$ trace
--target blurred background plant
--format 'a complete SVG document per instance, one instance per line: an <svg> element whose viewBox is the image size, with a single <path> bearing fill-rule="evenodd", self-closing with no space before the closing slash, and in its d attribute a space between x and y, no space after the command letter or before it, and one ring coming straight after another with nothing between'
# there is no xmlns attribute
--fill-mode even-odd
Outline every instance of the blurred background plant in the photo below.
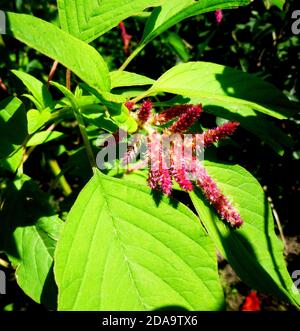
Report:
<svg viewBox="0 0 300 331"><path fill-rule="evenodd" d="M150 43L129 65L126 70L143 74L154 79L177 63L191 61L207 61L234 67L261 77L277 86L292 100L300 101L300 36L292 34L291 27L292 23L291 14L293 10L300 9L299 1L295 0L286 2L284 11L280 11L276 6L272 6L268 0L256 0L250 6L223 12L223 21L218 25L214 13L198 16L181 22ZM299 129L300 119L299 115L289 120L279 121L273 120L275 124L281 127L294 141L293 147L285 149L284 155L280 156L255 136L241 130L236 134L240 144L235 144L233 140L223 143L210 153L217 154L219 160L239 163L252 173L264 187L267 195L272 202L274 216L277 222L277 230L285 242L285 253L290 273L300 268L300 225L298 219L298 208L300 188L299 177L300 148L299 141ZM53 204L62 215L74 200L68 197L62 197L49 173L55 171L55 165L48 162L53 154L63 166L63 170L74 195L90 175L82 150L78 145L76 128L69 122L60 124L61 132L67 131L69 137L74 129L74 140L68 139L63 145L49 144L46 151L37 147L34 151L36 157L25 163L26 173L43 184L43 189L49 192ZM9 70L16 69L29 73L46 82L53 64L51 60L15 40L4 35L0 36L0 100L9 95L21 95L27 90ZM256 306L263 310L286 310L295 309L290 305L261 294L254 294L236 275L227 263L220 256L219 261L220 274L226 296L228 310L242 309L244 301L254 297L262 303ZM0 10L32 14L58 25L58 14L55 0L32 1L28 0L1 0ZM117 69L126 60L120 28L116 27L92 43L109 64L111 70ZM0 268L5 269L8 275L8 295L0 297L0 309L17 310L44 309L26 297L16 285L13 271L0 263ZM124 24L127 33L132 36L128 51L134 50L141 37L147 13L125 20ZM65 71L59 64L54 76L56 81L65 84ZM222 119L205 113L204 121L208 126L221 123ZM0 189L7 173L0 168ZM31 102L24 98L25 104Z"/></svg>

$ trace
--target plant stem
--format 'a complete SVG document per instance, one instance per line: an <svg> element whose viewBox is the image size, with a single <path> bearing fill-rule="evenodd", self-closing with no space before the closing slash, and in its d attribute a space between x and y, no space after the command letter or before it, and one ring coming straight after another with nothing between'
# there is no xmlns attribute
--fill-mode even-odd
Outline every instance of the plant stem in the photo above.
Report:
<svg viewBox="0 0 300 331"><path fill-rule="evenodd" d="M134 58L145 46L146 45L141 45L137 47L130 55L125 61L122 65L118 70L121 71L125 70L125 69L128 65Z"/></svg>
<svg viewBox="0 0 300 331"><path fill-rule="evenodd" d="M10 263L1 258L0 259L0 266L1 266L7 269L10 267Z"/></svg>
<svg viewBox="0 0 300 331"><path fill-rule="evenodd" d="M89 141L88 137L84 123L83 119L81 115L80 110L79 108L73 108L75 117L78 123L81 135L83 139L83 143L84 143L89 161L93 169L93 171L97 168L93 152L91 145Z"/></svg>
<svg viewBox="0 0 300 331"><path fill-rule="evenodd" d="M57 69L58 63L58 61L54 61L54 62L50 71L47 82L47 85L49 88L50 82L52 79Z"/></svg>
<svg viewBox="0 0 300 331"><path fill-rule="evenodd" d="M53 159L48 161L50 167L53 173L57 178L63 190L63 194L66 196L69 196L72 192L72 190L70 186L62 172L58 163L56 160Z"/></svg>
<svg viewBox="0 0 300 331"><path fill-rule="evenodd" d="M70 91L71 89L71 72L68 68L66 71L66 86Z"/></svg>
<svg viewBox="0 0 300 331"><path fill-rule="evenodd" d="M85 126L84 121L82 117L80 109L77 105L72 103L72 106L75 117L78 124L83 141L87 154L90 164L93 169L94 172L97 167L91 145L89 141ZM71 92L71 72L68 68L66 74L66 86Z"/></svg>
<svg viewBox="0 0 300 331"><path fill-rule="evenodd" d="M129 100L132 102L136 103L138 102L149 95L149 94L146 90L146 92L141 94L141 95L138 96L133 99Z"/></svg>

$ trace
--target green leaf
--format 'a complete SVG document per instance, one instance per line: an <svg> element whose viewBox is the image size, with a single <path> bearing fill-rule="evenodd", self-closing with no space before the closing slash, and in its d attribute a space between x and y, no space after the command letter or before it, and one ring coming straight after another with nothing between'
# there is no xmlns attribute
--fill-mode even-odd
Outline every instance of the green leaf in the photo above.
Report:
<svg viewBox="0 0 300 331"><path fill-rule="evenodd" d="M194 205L205 227L221 253L227 260L243 281L245 281L249 286L258 290L264 293L268 293L282 299L288 299L295 303L300 304L300 294L293 294L293 282L288 273L283 255L283 244L277 237L274 231L274 222L271 210L269 206L263 190L255 178L243 168L237 165L229 165L210 162L206 162L205 165L212 178L216 180L220 188L238 210L244 222L240 229L233 230L218 218L215 212L206 201L200 192L190 194Z"/></svg>
<svg viewBox="0 0 300 331"><path fill-rule="evenodd" d="M28 147L34 146L46 143L62 137L64 134L60 132L56 131L42 131L35 134L30 138L26 144L27 148Z"/></svg>
<svg viewBox="0 0 300 331"><path fill-rule="evenodd" d="M58 306L59 310L150 310L165 307L177 306L193 310L212 310L221 309L223 305L223 295L218 278L215 251L209 238L205 233L195 215L183 205L158 196L154 199L150 194L150 190L129 182L104 176L97 170L93 177L81 192L69 214L55 254L55 276L59 289L59 297Z"/></svg>
<svg viewBox="0 0 300 331"><path fill-rule="evenodd" d="M145 76L130 72L124 71L114 71L110 73L111 82L111 86L112 88L121 87L135 86L152 85L155 81L152 79Z"/></svg>
<svg viewBox="0 0 300 331"><path fill-rule="evenodd" d="M46 123L50 120L51 116L51 114L49 108L47 108L40 112L36 109L32 109L27 112L27 123L28 133L31 134L33 133L42 127Z"/></svg>
<svg viewBox="0 0 300 331"><path fill-rule="evenodd" d="M135 132L138 127L136 120L131 116L129 110L123 103L127 100L123 96L111 94L112 93L103 93L101 96L96 90L85 84L79 84L83 89L96 96L107 109L112 119L117 125L130 133Z"/></svg>
<svg viewBox="0 0 300 331"><path fill-rule="evenodd" d="M59 62L69 69L85 82L99 91L110 91L110 83L109 72L105 62L99 53L95 49L84 42L72 36L58 28L52 24L30 15L13 13L7 12L7 19L8 29L7 33L47 56Z"/></svg>
<svg viewBox="0 0 300 331"><path fill-rule="evenodd" d="M160 77L153 85L148 92L147 95L163 92L167 92L181 95L187 97L196 97L200 99L203 105L218 105L222 104L224 108L234 105L243 107L246 106L252 109L280 119L286 118L299 111L299 107L289 101L287 97L279 90L271 84L255 76L236 69L208 62L191 62L180 64L172 68Z"/></svg>
<svg viewBox="0 0 300 331"><path fill-rule="evenodd" d="M23 177L10 184L5 194L4 204L1 211L0 234L0 250L5 251L16 270L16 278L19 285L27 295L37 302L43 303L53 310L55 308L57 291L53 276L53 259L54 251L63 223L48 205L48 196L39 190L38 185L27 177Z"/></svg>
<svg viewBox="0 0 300 331"><path fill-rule="evenodd" d="M181 37L176 33L174 32L170 32L168 35L167 41L170 46L171 46L180 58L182 61L186 62L189 60L190 56L187 50L187 48Z"/></svg>
<svg viewBox="0 0 300 331"><path fill-rule="evenodd" d="M285 2L285 0L265 0L268 2L276 6L280 9L283 10Z"/></svg>
<svg viewBox="0 0 300 331"><path fill-rule="evenodd" d="M285 148L294 146L293 140L273 123L266 118L263 114L258 113L247 106L227 105L225 109L221 106L211 106L205 107L205 111L206 111L220 117L230 120L235 120L239 122L244 128L258 137L267 144L277 153L283 156Z"/></svg>
<svg viewBox="0 0 300 331"><path fill-rule="evenodd" d="M0 159L0 167L1 167L13 173L15 173L22 161L23 157L23 150L22 148L18 148L16 152L11 155L11 156L4 159Z"/></svg>
<svg viewBox="0 0 300 331"><path fill-rule="evenodd" d="M189 0L174 0L170 1L165 1L162 6L155 9L148 20L145 29L143 38L140 45L144 45L175 24L189 17L190 17L219 9L224 9L247 5L252 1L248 0L203 0L199 1Z"/></svg>
<svg viewBox="0 0 300 331"><path fill-rule="evenodd" d="M1 140L0 149L0 159L8 156L12 154L19 146L23 144L28 134L27 129L27 121L25 109L22 103L19 99L10 97L0 102L0 142Z"/></svg>
<svg viewBox="0 0 300 331"><path fill-rule="evenodd" d="M53 109L54 103L52 97L50 93L44 84L33 76L21 71L13 70L11 71L21 80L37 101L39 105L39 110L42 110L48 107Z"/></svg>
<svg viewBox="0 0 300 331"><path fill-rule="evenodd" d="M75 96L69 89L62 85L56 82L53 82L52 80L51 85L52 85L58 89L70 102L71 106L75 109L78 109L78 104L77 100Z"/></svg>
<svg viewBox="0 0 300 331"><path fill-rule="evenodd" d="M265 115L253 110L248 106L244 106L232 104L227 104L225 109L222 102L215 101L213 105L204 106L204 111L225 119L238 121L242 127L258 137L263 141L277 153L280 155L284 155L285 148L291 148L294 144L293 140L272 122ZM167 103L171 105L188 103L193 104L198 104L202 102L202 98L192 97L188 99L177 96Z"/></svg>
<svg viewBox="0 0 300 331"><path fill-rule="evenodd" d="M166 0L100 0L58 0L59 17L62 29L69 33L74 35L78 38L88 42L92 41L119 24L119 22L133 15L138 14L148 7L153 7L159 5Z"/></svg>
<svg viewBox="0 0 300 331"><path fill-rule="evenodd" d="M0 118L1 122L3 122L7 123L13 116L17 110L21 107L22 103L22 101L15 97L9 97L0 102Z"/></svg>

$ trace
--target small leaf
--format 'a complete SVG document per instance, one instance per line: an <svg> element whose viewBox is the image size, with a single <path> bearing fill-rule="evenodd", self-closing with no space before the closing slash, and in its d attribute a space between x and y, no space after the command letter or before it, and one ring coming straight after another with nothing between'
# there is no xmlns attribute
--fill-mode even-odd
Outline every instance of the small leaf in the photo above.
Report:
<svg viewBox="0 0 300 331"><path fill-rule="evenodd" d="M190 56L187 50L186 46L183 41L177 33L171 32L168 35L167 41L169 44L174 50L182 61L186 62L189 60Z"/></svg>
<svg viewBox="0 0 300 331"><path fill-rule="evenodd" d="M55 254L55 275L59 290L59 310L149 310L174 306L195 310L214 310L221 309L223 305L223 295L218 278L215 252L210 240L193 213L181 204L162 197L151 198L150 190L129 182L108 177L97 171L93 177L81 192L69 214Z"/></svg>
<svg viewBox="0 0 300 331"><path fill-rule="evenodd" d="M9 97L0 102L0 120L6 123L10 120L17 110L21 107L22 103L22 101L15 97Z"/></svg>
<svg viewBox="0 0 300 331"><path fill-rule="evenodd" d="M53 82L52 80L51 85L52 85L56 87L60 92L64 94L65 97L69 100L71 104L74 109L78 109L78 104L77 100L75 96L69 89L62 85L56 82Z"/></svg>
<svg viewBox="0 0 300 331"><path fill-rule="evenodd" d="M300 294L293 294L293 282L287 270L283 254L283 244L277 237L274 231L274 222L271 210L269 206L263 190L255 178L240 166L215 163L206 161L205 165L210 176L215 179L218 185L223 192L230 200L238 210L242 217L244 223L239 229L233 230L219 219L215 212L203 197L200 191L190 194L194 205L205 227L221 253L227 260L243 281L253 288L264 293L268 293L282 299L291 301L299 305L300 303Z"/></svg>
<svg viewBox="0 0 300 331"><path fill-rule="evenodd" d="M21 71L13 70L11 71L21 80L37 101L40 106L40 107L37 109L42 110L48 107L53 108L54 103L51 95L44 84L33 76Z"/></svg>
<svg viewBox="0 0 300 331"><path fill-rule="evenodd" d="M130 72L124 71L114 71L110 73L111 83L112 88L121 87L135 86L152 85L155 81L145 76Z"/></svg>
<svg viewBox="0 0 300 331"><path fill-rule="evenodd" d="M28 134L32 134L33 133L39 129L47 122L50 120L51 116L50 110L47 108L40 112L36 109L32 109L27 112Z"/></svg>
<svg viewBox="0 0 300 331"><path fill-rule="evenodd" d="M4 100L0 103L0 142L1 140L0 148L0 159L6 157L10 155L18 148L23 144L28 134L27 129L27 121L25 109L22 103L19 99L10 97Z"/></svg>
<svg viewBox="0 0 300 331"><path fill-rule="evenodd" d="M269 0L272 4L277 6L279 9L283 10L285 2L285 0Z"/></svg>
<svg viewBox="0 0 300 331"><path fill-rule="evenodd" d="M60 132L56 131L42 131L35 134L30 138L26 144L27 147L35 146L37 145L44 144L51 141L62 137L64 134Z"/></svg>
<svg viewBox="0 0 300 331"><path fill-rule="evenodd" d="M23 150L22 148L18 148L11 156L4 159L0 159L0 167L12 172L13 173L15 173L20 165L22 161L23 157Z"/></svg>

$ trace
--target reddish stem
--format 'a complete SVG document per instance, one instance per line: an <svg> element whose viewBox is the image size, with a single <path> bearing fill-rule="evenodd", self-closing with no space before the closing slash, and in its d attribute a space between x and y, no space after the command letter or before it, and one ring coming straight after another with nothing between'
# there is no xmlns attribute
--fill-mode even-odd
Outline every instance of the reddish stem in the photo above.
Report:
<svg viewBox="0 0 300 331"><path fill-rule="evenodd" d="M57 69L58 63L58 61L54 61L54 62L51 68L48 78L47 83L48 88L49 86L50 81L52 81L54 75Z"/></svg>
<svg viewBox="0 0 300 331"><path fill-rule="evenodd" d="M0 87L4 92L8 93L8 89L4 83L1 77L0 79Z"/></svg>

